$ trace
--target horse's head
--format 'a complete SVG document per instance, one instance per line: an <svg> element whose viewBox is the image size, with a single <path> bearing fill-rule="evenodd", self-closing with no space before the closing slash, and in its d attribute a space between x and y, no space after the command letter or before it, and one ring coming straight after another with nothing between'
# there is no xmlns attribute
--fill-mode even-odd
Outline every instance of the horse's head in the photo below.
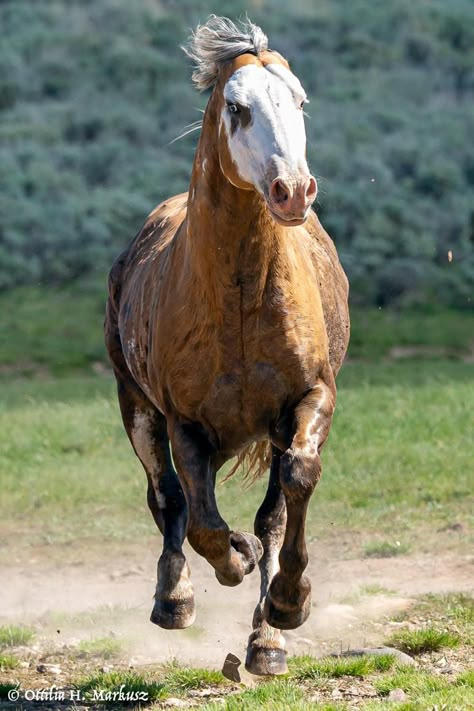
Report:
<svg viewBox="0 0 474 711"><path fill-rule="evenodd" d="M287 62L278 53L267 50L267 39L259 28L247 21L241 30L227 19L212 16L204 26L199 27L192 39L188 54L198 63L193 78L201 89L215 85L213 101L217 106L218 136L218 149L221 168L227 179L241 189L255 190L262 195L272 216L277 222L286 226L295 226L305 221L317 193L316 179L310 174L306 159L306 139L303 112L306 96L299 80L290 70Z"/></svg>

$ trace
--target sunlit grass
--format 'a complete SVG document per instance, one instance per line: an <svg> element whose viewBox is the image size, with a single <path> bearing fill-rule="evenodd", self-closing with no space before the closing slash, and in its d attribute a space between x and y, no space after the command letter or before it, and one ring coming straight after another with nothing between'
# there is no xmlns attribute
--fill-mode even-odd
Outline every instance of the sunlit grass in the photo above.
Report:
<svg viewBox="0 0 474 711"><path fill-rule="evenodd" d="M441 362L434 364L352 365L343 368L339 382L338 405L329 441L323 453L323 476L314 494L308 514L308 537L325 538L342 525L349 531L364 531L366 550L371 554L384 555L393 553L378 542L390 541L395 553L405 552L391 537L394 525L405 533L402 544L410 543L412 551L422 549L428 539L421 532L431 531L442 542L449 543L449 537L435 533L447 520L468 518L472 491L469 480L471 450L469 420L474 407L473 367L458 363ZM128 441L121 422L114 383L110 377L70 376L49 381L29 380L3 383L0 424L3 434L0 451L3 464L1 514L5 535L17 541L18 520L22 525L22 542L32 540L51 543L76 541L83 537L121 541L158 535L146 503L146 477ZM239 474L216 490L219 506L230 527L251 530L255 513L263 497L266 483L263 479L242 495ZM354 536L354 552L360 549ZM431 432L429 444L424 433Z"/></svg>
<svg viewBox="0 0 474 711"><path fill-rule="evenodd" d="M0 654L0 671L5 672L3 671L11 670L17 668L19 664L19 660L15 656L8 654Z"/></svg>
<svg viewBox="0 0 474 711"><path fill-rule="evenodd" d="M15 625L12 624L0 627L0 649L10 647L25 645L32 641L35 635L35 631L29 628Z"/></svg>
<svg viewBox="0 0 474 711"><path fill-rule="evenodd" d="M74 650L75 656L92 657L96 657L107 660L119 657L123 650L122 642L116 638L112 637L102 637L104 638L99 638L81 641Z"/></svg>
<svg viewBox="0 0 474 711"><path fill-rule="evenodd" d="M220 671L216 671L203 668L182 667L175 663L168 665L165 669L164 683L169 690L174 692L181 693L191 690L198 689L205 687L229 684Z"/></svg>
<svg viewBox="0 0 474 711"><path fill-rule="evenodd" d="M459 636L453 633L431 627L415 630L403 630L395 633L386 640L386 644L396 648L408 654L415 655L419 655L424 653L437 651L443 648L453 648L459 645L460 641Z"/></svg>
<svg viewBox="0 0 474 711"><path fill-rule="evenodd" d="M373 683L376 689L381 695L385 696L389 694L391 690L400 688L404 691L419 694L424 694L442 690L448 688L448 681L440 677L413 667L405 667L405 668L397 670L392 674L384 676L374 680Z"/></svg>
<svg viewBox="0 0 474 711"><path fill-rule="evenodd" d="M147 679L144 675L130 671L114 671L106 673L102 672L90 675L78 681L74 686L87 699L109 701L119 704L121 694L129 696L130 700L148 702L155 701L166 696L165 684Z"/></svg>
<svg viewBox="0 0 474 711"><path fill-rule="evenodd" d="M395 659L393 655L388 655L360 656L316 659L310 656L306 656L294 657L289 660L289 668L291 677L300 680L328 678L339 678L347 676L362 678L374 673L386 671L392 668L395 663Z"/></svg>

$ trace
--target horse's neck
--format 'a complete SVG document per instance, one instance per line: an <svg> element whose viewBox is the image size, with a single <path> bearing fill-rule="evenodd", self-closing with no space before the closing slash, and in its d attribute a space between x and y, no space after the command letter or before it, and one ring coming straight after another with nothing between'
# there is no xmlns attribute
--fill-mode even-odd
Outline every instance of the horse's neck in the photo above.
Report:
<svg viewBox="0 0 474 711"><path fill-rule="evenodd" d="M279 230L267 212L262 198L254 191L238 189L228 181L222 171L217 150L217 141L205 134L205 125L196 154L189 193L185 235L189 266L207 287L211 287L213 291L243 285L246 290L253 291L255 300L260 301L268 276L271 265L276 255Z"/></svg>

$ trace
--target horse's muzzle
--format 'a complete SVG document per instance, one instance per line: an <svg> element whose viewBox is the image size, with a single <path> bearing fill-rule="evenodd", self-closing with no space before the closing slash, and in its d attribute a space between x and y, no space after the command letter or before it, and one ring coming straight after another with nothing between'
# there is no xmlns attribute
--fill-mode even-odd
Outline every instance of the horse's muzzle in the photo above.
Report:
<svg viewBox="0 0 474 711"><path fill-rule="evenodd" d="M272 181L268 194L267 204L273 218L280 224L287 226L295 226L302 223L306 220L309 210L317 195L317 184L315 178L309 175L297 178L291 177L278 177Z"/></svg>

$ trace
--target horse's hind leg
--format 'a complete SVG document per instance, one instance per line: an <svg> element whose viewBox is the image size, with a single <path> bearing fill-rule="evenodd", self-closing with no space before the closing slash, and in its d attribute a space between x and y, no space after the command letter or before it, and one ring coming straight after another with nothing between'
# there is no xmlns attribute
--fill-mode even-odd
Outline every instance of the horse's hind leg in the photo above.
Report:
<svg viewBox="0 0 474 711"><path fill-rule="evenodd" d="M191 625L195 618L194 597L189 568L181 548L186 535L187 515L185 498L171 461L165 417L148 401L135 384L118 380L118 393L124 424L134 449L146 472L148 480L148 504L155 520L164 537L162 554L158 562L156 591L154 607L150 618L152 622L167 629L179 629Z"/></svg>
<svg viewBox="0 0 474 711"><path fill-rule="evenodd" d="M255 532L263 546L263 555L259 563L261 578L260 599L253 616L253 631L249 639L247 651L246 666L247 670L254 674L261 675L283 674L287 672L285 641L280 631L269 625L264 618L264 608L265 600L271 581L279 569L278 558L285 531L286 517L286 507L285 498L281 488L279 476L281 453L277 448L273 446L272 455L272 461L268 486L265 497L256 515L255 522Z"/></svg>
<svg viewBox="0 0 474 711"><path fill-rule="evenodd" d="M164 537L162 554L158 562L155 602L151 617L152 622L167 629L178 629L187 627L192 624L195 618L194 597L189 568L182 550L182 545L186 535L187 517L186 501L171 460L166 419L147 398L131 376L120 348L118 335L109 332L107 342L117 381L119 401L124 425L133 447L145 470L148 480L148 504L156 523Z"/></svg>

